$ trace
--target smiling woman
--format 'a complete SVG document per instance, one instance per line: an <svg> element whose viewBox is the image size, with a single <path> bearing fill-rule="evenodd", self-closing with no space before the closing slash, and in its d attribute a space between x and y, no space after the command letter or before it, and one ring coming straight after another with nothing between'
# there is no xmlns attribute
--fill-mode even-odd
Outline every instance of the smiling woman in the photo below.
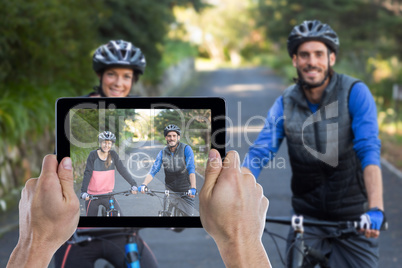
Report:
<svg viewBox="0 0 402 268"><path fill-rule="evenodd" d="M81 198L86 200L85 204L86 216L98 216L98 207L101 206L108 207L108 200L105 199L91 200L90 195L106 194L112 192L115 187L115 168L131 186L132 193L137 193L137 184L130 174L124 166L117 153L111 149L117 137L110 131L104 131L98 135L100 148L91 152L88 157L81 189ZM121 210L117 201L112 197L117 211L121 214Z"/></svg>
<svg viewBox="0 0 402 268"><path fill-rule="evenodd" d="M134 74L133 70L126 68L111 68L106 70L103 76L98 75L101 80L102 89L104 94L108 97L126 97L130 92L132 86L134 82L133 77L134 79Z"/></svg>
<svg viewBox="0 0 402 268"><path fill-rule="evenodd" d="M93 56L93 68L100 80L100 85L94 88L97 91L89 96L115 97L125 97L129 94L134 83L138 81L139 75L144 73L146 62L145 58L140 49L136 47L130 42L119 40L112 40L106 44L99 47L95 52Z"/></svg>

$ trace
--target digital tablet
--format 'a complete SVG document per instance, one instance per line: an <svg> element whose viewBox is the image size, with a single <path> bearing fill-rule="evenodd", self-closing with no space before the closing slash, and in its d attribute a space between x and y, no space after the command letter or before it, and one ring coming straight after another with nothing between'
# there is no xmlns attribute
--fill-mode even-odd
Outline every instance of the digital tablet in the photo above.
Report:
<svg viewBox="0 0 402 268"><path fill-rule="evenodd" d="M72 159L74 176L74 189L80 201L80 216L79 227L176 227L180 228L201 227L198 193L203 185L209 150L214 147L224 158L226 133L225 127L226 113L225 101L221 98L211 97L166 97L160 98L129 97L125 98L59 98L56 103L56 151L58 162L68 155ZM143 192L134 190L138 187L148 182Z"/></svg>

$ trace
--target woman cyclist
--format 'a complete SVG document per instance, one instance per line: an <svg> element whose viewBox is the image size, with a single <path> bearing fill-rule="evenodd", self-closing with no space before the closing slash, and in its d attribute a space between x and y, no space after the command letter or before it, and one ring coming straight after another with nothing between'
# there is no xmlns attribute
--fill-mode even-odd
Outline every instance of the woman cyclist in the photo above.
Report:
<svg viewBox="0 0 402 268"><path fill-rule="evenodd" d="M123 164L118 155L112 148L116 140L116 136L111 131L104 131L98 135L99 145L99 149L91 151L87 159L81 191L81 198L86 200L85 204L86 212L86 216L98 216L98 206L103 205L106 209L109 204L109 198L101 198L93 200L90 200L90 195L106 194L113 191L115 184L115 168L131 186L131 190L133 194L137 194L138 191L137 184ZM115 205L115 209L122 215L120 207L116 199L112 197Z"/></svg>
<svg viewBox="0 0 402 268"><path fill-rule="evenodd" d="M144 74L146 63L145 58L140 49L134 46L132 43L121 40L113 41L99 47L95 52L93 56L93 68L99 79L99 85L94 87L95 92L89 93L88 97L127 97L129 94L133 85L138 81L140 75Z"/></svg>
<svg viewBox="0 0 402 268"><path fill-rule="evenodd" d="M140 49L136 47L130 42L119 40L112 40L105 44L100 46L94 53L92 62L94 70L99 79L99 85L94 87L95 91L85 96L88 97L127 97L129 94L133 85L138 81L140 75L144 73L146 65L146 60ZM105 259L117 268L122 267L126 267L124 255L127 238L127 231L114 228L103 228L95 234L91 233L91 236L96 238L89 243L82 243L78 244L66 243L58 250L55 256L55 261L56 267L93 267L95 262L99 259ZM149 247L140 237L137 229L131 229L130 232L137 242L141 267L158 267L156 259ZM80 236L77 232L73 237Z"/></svg>

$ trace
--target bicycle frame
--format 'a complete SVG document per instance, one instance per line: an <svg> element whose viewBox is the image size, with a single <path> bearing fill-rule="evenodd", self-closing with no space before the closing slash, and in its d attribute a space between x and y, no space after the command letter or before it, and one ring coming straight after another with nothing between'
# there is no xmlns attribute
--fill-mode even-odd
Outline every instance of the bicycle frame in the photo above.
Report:
<svg viewBox="0 0 402 268"><path fill-rule="evenodd" d="M140 257L137 243L134 234L133 236L133 231L130 231L130 228L116 228L120 230L115 232L115 235L127 235L127 242L125 246L125 250L124 254L125 262L128 268L140 268ZM90 242L96 239L100 239L103 237L99 237L93 234L105 231L110 233L110 228L93 228L89 229L77 229L73 236L71 240L67 241L67 243L72 244L77 244L85 242Z"/></svg>
<svg viewBox="0 0 402 268"><path fill-rule="evenodd" d="M355 234L355 230L359 228L359 222L353 221L334 222L305 219L301 216L294 215L292 218L286 217L267 217L266 220L268 222L276 223L280 224L291 225L295 233L295 239L289 253L289 262L292 268L299 268L303 267L306 257L309 256L318 264L322 267L328 267L328 258L320 251L304 244L304 226L319 226L334 227L339 228L340 232L339 236L340 238L349 236ZM270 233L265 228L264 232Z"/></svg>
<svg viewBox="0 0 402 268"><path fill-rule="evenodd" d="M123 195L127 196L131 194L131 190L125 190L127 191L113 192L105 194L94 195L90 195L90 199L93 200L95 200L101 198L109 198L109 207L107 208L103 207L101 208L102 214L102 216L113 217L118 217L120 216L120 212L116 209L115 210L114 202L114 198L112 198L116 195Z"/></svg>
<svg viewBox="0 0 402 268"><path fill-rule="evenodd" d="M189 194L186 192L175 192L168 190L162 191L152 190L148 189L147 194L148 194L152 196L157 196L157 194L164 194L163 202L162 206L163 210L159 211L158 212L158 216L162 217L183 216L187 216L185 212L184 212L171 202L170 197L172 194L178 196L176 197L181 198L182 196L186 196Z"/></svg>

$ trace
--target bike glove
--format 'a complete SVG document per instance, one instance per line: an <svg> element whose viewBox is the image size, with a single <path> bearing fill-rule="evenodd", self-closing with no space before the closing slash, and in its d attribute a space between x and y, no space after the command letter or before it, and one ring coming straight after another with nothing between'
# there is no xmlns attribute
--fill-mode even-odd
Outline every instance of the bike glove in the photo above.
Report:
<svg viewBox="0 0 402 268"><path fill-rule="evenodd" d="M131 191L137 192L138 190L137 186L132 186L131 189Z"/></svg>
<svg viewBox="0 0 402 268"><path fill-rule="evenodd" d="M369 229L380 230L381 227L384 221L385 216L383 211L376 207L375 208L371 208L371 209L361 216L360 227L362 229Z"/></svg>
<svg viewBox="0 0 402 268"><path fill-rule="evenodd" d="M145 185L143 184L138 188L138 192L139 191L143 193L147 191L148 189L149 188Z"/></svg>
<svg viewBox="0 0 402 268"><path fill-rule="evenodd" d="M188 190L188 195L192 195L195 196L197 192L198 191L194 188L192 188Z"/></svg>
<svg viewBox="0 0 402 268"><path fill-rule="evenodd" d="M82 192L81 195L81 199L84 199L85 200L90 197L88 193L86 192Z"/></svg>

